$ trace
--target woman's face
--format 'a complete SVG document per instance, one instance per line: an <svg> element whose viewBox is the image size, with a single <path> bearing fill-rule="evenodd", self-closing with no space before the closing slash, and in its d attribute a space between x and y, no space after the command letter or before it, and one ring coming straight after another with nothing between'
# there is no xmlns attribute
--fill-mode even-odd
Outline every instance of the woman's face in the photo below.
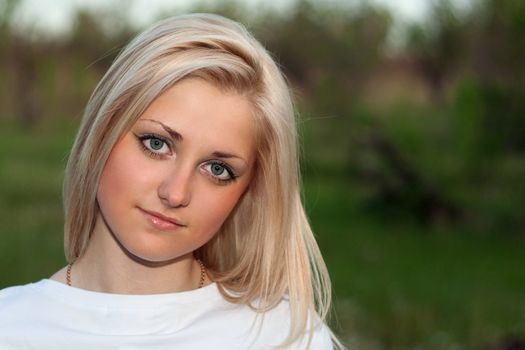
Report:
<svg viewBox="0 0 525 350"><path fill-rule="evenodd" d="M111 233L127 252L143 260L155 262L167 261L187 254L200 247L214 236L250 183L254 161L255 148L251 106L245 98L237 94L222 91L201 79L192 78L181 81L154 100L131 129L113 148L101 175L97 198L105 224L103 229Z"/></svg>

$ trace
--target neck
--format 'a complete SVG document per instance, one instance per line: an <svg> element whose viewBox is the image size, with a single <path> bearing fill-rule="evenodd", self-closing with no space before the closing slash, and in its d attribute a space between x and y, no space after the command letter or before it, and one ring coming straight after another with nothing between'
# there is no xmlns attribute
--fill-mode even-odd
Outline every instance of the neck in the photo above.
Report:
<svg viewBox="0 0 525 350"><path fill-rule="evenodd" d="M158 263L149 263L133 257L118 244L110 233L96 228L101 222L97 222L86 251L75 263L71 271L71 283L75 287L98 292L125 294L154 294L178 292L195 289L199 286L201 275L201 269L191 253L166 262Z"/></svg>

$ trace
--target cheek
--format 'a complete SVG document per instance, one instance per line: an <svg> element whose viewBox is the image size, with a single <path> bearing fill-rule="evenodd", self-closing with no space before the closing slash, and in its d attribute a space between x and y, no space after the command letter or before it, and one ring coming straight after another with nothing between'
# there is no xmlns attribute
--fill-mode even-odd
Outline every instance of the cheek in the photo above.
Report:
<svg viewBox="0 0 525 350"><path fill-rule="evenodd" d="M125 158L119 156L118 149L114 149L111 153L105 165L100 179L97 197L101 206L112 201L117 202L119 201L114 199L116 199L124 193L126 188L129 188L130 182L128 175L130 172L125 170L126 163Z"/></svg>
<svg viewBox="0 0 525 350"><path fill-rule="evenodd" d="M231 191L219 191L219 193L210 193L202 198L202 202L203 204L198 212L201 214L201 218L196 218L201 220L204 225L202 234L211 237L218 231L233 209L238 202L244 191L245 185L244 187Z"/></svg>
<svg viewBox="0 0 525 350"><path fill-rule="evenodd" d="M97 196L100 205L113 203L113 206L123 202L118 199L122 199L135 190L144 186L146 181L150 175L147 172L148 167L133 152L129 150L129 145L125 142L116 145L110 154L101 175Z"/></svg>

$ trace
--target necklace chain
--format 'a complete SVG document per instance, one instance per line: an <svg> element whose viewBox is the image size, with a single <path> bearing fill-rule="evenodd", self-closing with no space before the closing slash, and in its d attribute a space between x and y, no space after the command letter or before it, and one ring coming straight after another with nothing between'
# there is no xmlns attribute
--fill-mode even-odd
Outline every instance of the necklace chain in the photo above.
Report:
<svg viewBox="0 0 525 350"><path fill-rule="evenodd" d="M200 269L200 278L198 288L202 288L204 284L205 280L206 273L206 269L203 262L199 259L195 259L199 265ZM68 286L72 286L71 279L71 272L73 264L73 262L68 264L66 272L66 281Z"/></svg>
<svg viewBox="0 0 525 350"><path fill-rule="evenodd" d="M205 280L206 273L206 269L203 262L199 259L196 259L200 267L200 278L198 288L202 288L204 284Z"/></svg>

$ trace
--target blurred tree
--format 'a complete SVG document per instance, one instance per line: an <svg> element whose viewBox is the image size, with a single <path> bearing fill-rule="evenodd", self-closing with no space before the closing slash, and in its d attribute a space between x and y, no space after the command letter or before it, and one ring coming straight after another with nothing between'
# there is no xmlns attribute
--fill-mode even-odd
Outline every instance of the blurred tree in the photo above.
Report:
<svg viewBox="0 0 525 350"><path fill-rule="evenodd" d="M6 118L7 112L10 108L10 105L13 104L13 100L11 96L7 96L7 84L8 86L12 78L8 75L11 71L9 67L11 60L11 23L14 12L20 0L0 0L0 72L5 87L0 86L0 107L0 119Z"/></svg>
<svg viewBox="0 0 525 350"><path fill-rule="evenodd" d="M36 92L37 76L37 61L38 57L34 46L28 39L12 34L10 56L12 61L11 66L14 70L15 76L14 86L15 102L15 114L19 119L23 127L28 128L33 127L37 119L38 101Z"/></svg>
<svg viewBox="0 0 525 350"><path fill-rule="evenodd" d="M315 6L311 1L303 0L298 2L295 8L284 18L268 16L258 26L259 35L272 51L278 53L278 58L285 68L290 78L303 89L315 91L319 88L332 89L331 93L323 94L324 97L333 96L340 98L346 103L342 106L340 102L334 105L332 99L322 107L329 107L328 111L341 115L345 114L349 99L357 99L363 83L380 60L391 23L391 17L387 11L365 5L355 9L341 8L330 9L329 7Z"/></svg>
<svg viewBox="0 0 525 350"><path fill-rule="evenodd" d="M525 35L525 2L520 0L485 0L477 4L468 21L470 32L470 60L477 75L484 81L491 81L503 85L525 88L525 70L523 64L525 60L525 46L523 42Z"/></svg>
<svg viewBox="0 0 525 350"><path fill-rule="evenodd" d="M414 221L426 226L456 222L463 218L464 213L461 207L449 198L447 191L437 185L435 177L429 175L429 170L418 166L409 160L405 150L400 148L392 137L380 128L370 128L358 138L359 142L378 159L379 166L371 167L367 164L362 164L360 174L363 182L376 189L374 195L365 202L368 210L383 217L396 218L403 220L409 217Z"/></svg>
<svg viewBox="0 0 525 350"><path fill-rule="evenodd" d="M192 8L190 12L195 13L212 13L224 16L231 19L239 21L246 24L249 22L248 19L251 13L249 8L246 6L246 2L230 0L220 0L212 2L199 2L194 6ZM256 16L263 16L267 12L261 11L262 12L257 12ZM169 15L172 13L168 13L164 15Z"/></svg>
<svg viewBox="0 0 525 350"><path fill-rule="evenodd" d="M373 207L383 213L393 208L425 224L455 220L461 216L459 208L449 200L440 188L434 185L426 172L409 161L390 134L382 130L382 126L363 104L363 88L372 75L385 58L384 50L392 19L388 11L364 4L351 8L332 8L320 6L308 1L300 1L295 9L285 18L264 17L271 22L260 22L259 32L273 52L277 52L280 61L294 84L300 88L302 97L302 108L312 115L328 115L336 118L317 120L313 144L323 146L324 156L345 150L346 168L353 173L353 182L360 181L374 187L374 198L367 201L366 207ZM441 71L437 75L432 72L432 82L441 90ZM438 65L449 58L444 54L433 64ZM369 167L371 157L376 160L377 167ZM429 48L436 43L428 42ZM444 39L444 46L450 39Z"/></svg>
<svg viewBox="0 0 525 350"><path fill-rule="evenodd" d="M126 18L126 6L121 4L104 11L96 12L88 10L79 10L76 14L74 21L74 25L67 41L67 50L76 56L78 60L86 62L92 65L102 74L107 70L118 53L127 42L133 36L135 31L131 28L131 24Z"/></svg>
<svg viewBox="0 0 525 350"><path fill-rule="evenodd" d="M14 12L21 0L0 0L0 33L3 35L9 32L12 18Z"/></svg>
<svg viewBox="0 0 525 350"><path fill-rule="evenodd" d="M478 82L480 98L482 103L483 137L485 144L479 146L487 151L506 152L525 152L525 46L523 42L525 35L525 2L520 0L486 0L477 6L469 19L470 41L469 66Z"/></svg>
<svg viewBox="0 0 525 350"><path fill-rule="evenodd" d="M33 46L30 39L17 33L13 27L13 16L20 3L20 0L5 0L0 2L0 33L2 56L5 60L2 65L6 69L12 69L12 73L14 77L13 90L14 112L22 126L26 128L32 127L37 117L37 102L35 85L37 80L36 67L36 62L37 56L33 50Z"/></svg>
<svg viewBox="0 0 525 350"><path fill-rule="evenodd" d="M428 85L432 94L433 99L436 104L442 104L444 97L446 80L456 73L459 62L463 56L463 48L465 41L465 29L464 22L458 18L457 11L449 0L441 0L434 4L433 8L429 17L429 21L423 24L415 24L410 27L408 32L407 45L408 53L415 62L421 75Z"/></svg>
<svg viewBox="0 0 525 350"><path fill-rule="evenodd" d="M458 13L449 0L436 0L432 14L425 23L411 27L405 51L399 53L405 65L393 65L399 57L386 56L384 50L392 21L389 11L366 4L329 6L324 2L298 0L288 11L277 12L262 8L250 12L241 2L219 1L210 6L197 6L194 11L219 13L246 23L277 58L297 93L297 105L302 115L308 161L324 176L342 176L353 190L362 190L363 195L356 199L356 207L369 208L371 202L380 215L391 212L395 217L416 218L427 224L478 215L475 220L493 223L485 227L502 227L505 232L525 227L525 221L519 219L525 205L525 193L516 186L525 168L523 157L525 149L525 71L522 66L525 61L525 3L521 0L478 0L468 12ZM0 0L0 64L6 78L0 94L0 114L15 116L24 126L32 126L37 119L77 116L92 90L121 48L133 34L134 30L127 11L129 4L123 1L97 12L78 11L72 30L65 37L34 40L25 33L12 33L11 22L19 0ZM396 70L390 77L397 79L403 74L410 75L406 89L409 93L415 89L410 83L424 81L434 97L432 105L395 102L391 105L376 108L377 94L370 94L370 90L380 90L385 86L369 83L378 76ZM507 201L494 200L494 192ZM401 86L399 80L390 86Z"/></svg>
<svg viewBox="0 0 525 350"><path fill-rule="evenodd" d="M323 144L321 157L326 157L330 154L336 155L344 152L342 163L353 164L354 139L350 134L358 134L360 129L368 123L368 118L359 112L364 85L381 60L391 22L390 14L386 11L363 4L359 7L332 8L304 0L298 2L295 8L281 17L265 15L256 27L258 35L271 51L276 53L277 59L282 65L287 76L299 91L299 102L303 113L314 117L310 128L313 144ZM317 150L311 149L312 155Z"/></svg>

